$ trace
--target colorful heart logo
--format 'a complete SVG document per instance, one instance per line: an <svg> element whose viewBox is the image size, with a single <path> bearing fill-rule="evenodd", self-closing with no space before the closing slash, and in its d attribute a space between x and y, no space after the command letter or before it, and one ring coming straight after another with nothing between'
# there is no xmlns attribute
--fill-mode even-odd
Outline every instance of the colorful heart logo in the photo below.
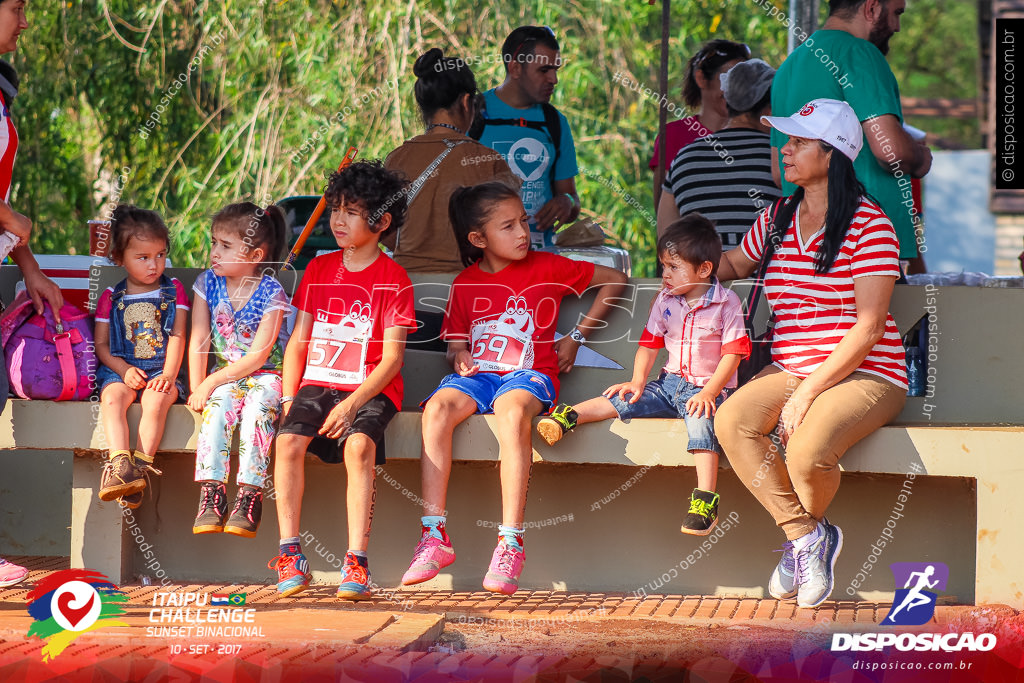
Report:
<svg viewBox="0 0 1024 683"><path fill-rule="evenodd" d="M73 631L84 631L88 629L98 620L102 607L102 602L95 588L90 584L83 581L74 580L64 583L53 594L50 605L53 618L62 629Z"/></svg>
<svg viewBox="0 0 1024 683"><path fill-rule="evenodd" d="M71 603L77 599L73 593L67 592L57 596L57 602L58 610L67 620L74 627L86 617L91 610L95 600L95 595L89 595L87 602L83 607L77 608L72 607Z"/></svg>

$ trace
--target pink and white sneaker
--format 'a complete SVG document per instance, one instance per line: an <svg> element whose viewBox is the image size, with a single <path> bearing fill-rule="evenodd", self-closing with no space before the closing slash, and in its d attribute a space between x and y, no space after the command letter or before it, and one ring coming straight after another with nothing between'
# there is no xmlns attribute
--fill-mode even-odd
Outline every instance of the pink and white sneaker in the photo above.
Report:
<svg viewBox="0 0 1024 683"><path fill-rule="evenodd" d="M29 571L25 568L0 558L0 588L5 587L12 586L24 580L28 575Z"/></svg>
<svg viewBox="0 0 1024 683"><path fill-rule="evenodd" d="M493 554L488 571L483 582L483 587L489 591L509 595L513 594L518 588L519 580L525 560L524 550L508 545L506 540L502 535Z"/></svg>
<svg viewBox="0 0 1024 683"><path fill-rule="evenodd" d="M441 568L447 567L455 561L456 557L451 541L446 532L443 523L437 527L443 537L439 539L430 533L429 527L422 527L422 537L415 550L413 559L409 568L402 578L402 585L412 585L421 583L436 577Z"/></svg>

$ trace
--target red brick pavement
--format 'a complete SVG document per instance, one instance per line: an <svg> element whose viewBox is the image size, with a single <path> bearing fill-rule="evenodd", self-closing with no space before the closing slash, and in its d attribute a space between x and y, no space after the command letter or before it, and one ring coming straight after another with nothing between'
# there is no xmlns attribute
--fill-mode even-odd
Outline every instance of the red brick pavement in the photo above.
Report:
<svg viewBox="0 0 1024 683"><path fill-rule="evenodd" d="M182 680L201 675L205 681L262 680L289 681L366 680L393 681L490 680L497 677L515 680L558 680L587 677L600 671L625 673L626 679L645 674L653 680L670 680L682 662L635 662L628 658L529 654L493 656L471 652L423 651L430 643L417 642L407 647L379 648L355 645L341 647L319 643L313 630L309 642L245 642L232 658L212 653L170 655L167 643L150 644L146 638L102 637L102 629L73 643L60 657L44 665L40 658L41 641L25 638L27 592L43 577L69 566L68 558L8 558L31 569L30 577L19 585L0 590L0 681L160 680L181 675ZM247 593L246 606L262 611L305 613L314 608L343 612L441 614L451 621L457 617L503 622L524 620L636 622L640 627L653 621L699 625L742 625L805 629L820 624L860 629L877 623L886 614L889 603L827 602L815 610L798 610L794 603L763 599L704 596L660 595L639 599L632 595L554 591L520 591L510 598L484 592L396 591L391 600L379 596L362 603L338 602L330 591L311 590L295 598L280 598L272 585L196 584L187 586L122 586L128 607L143 611L157 591L188 590L211 593ZM949 622L963 608L940 606L930 627Z"/></svg>

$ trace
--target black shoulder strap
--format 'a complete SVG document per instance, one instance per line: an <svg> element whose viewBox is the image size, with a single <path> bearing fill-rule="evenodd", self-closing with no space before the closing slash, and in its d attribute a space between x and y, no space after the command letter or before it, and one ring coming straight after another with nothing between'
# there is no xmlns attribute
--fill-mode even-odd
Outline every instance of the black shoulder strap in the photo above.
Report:
<svg viewBox="0 0 1024 683"><path fill-rule="evenodd" d="M470 137L478 141L480 140L487 125L504 125L526 127L546 132L553 144L555 150L552 167L558 164L561 150L561 122L557 109L548 102L541 105L545 121L530 121L523 118L515 119L489 117L485 105L479 109L476 117L467 134Z"/></svg>

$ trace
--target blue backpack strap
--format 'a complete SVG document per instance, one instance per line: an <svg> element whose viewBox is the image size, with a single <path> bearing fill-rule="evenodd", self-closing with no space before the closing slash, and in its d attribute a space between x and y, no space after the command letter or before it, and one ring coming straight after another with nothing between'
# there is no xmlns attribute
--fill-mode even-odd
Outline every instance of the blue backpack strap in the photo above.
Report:
<svg viewBox="0 0 1024 683"><path fill-rule="evenodd" d="M173 281L167 275L161 275L161 300L160 311L163 330L169 336L173 329L176 313L176 307L177 291Z"/></svg>

